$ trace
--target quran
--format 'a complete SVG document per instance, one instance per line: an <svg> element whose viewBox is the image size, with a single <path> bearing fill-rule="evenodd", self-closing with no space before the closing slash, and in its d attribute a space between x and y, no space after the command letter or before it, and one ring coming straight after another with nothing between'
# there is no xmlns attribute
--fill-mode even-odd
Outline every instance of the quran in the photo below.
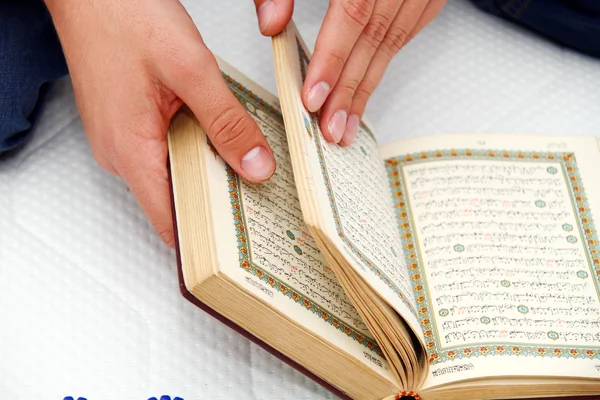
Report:
<svg viewBox="0 0 600 400"><path fill-rule="evenodd" d="M371 124L362 121L355 142L346 148L324 141L316 115L303 108L300 93L311 54L292 23L272 41L279 100L223 61L218 60L229 88L265 134L278 164L274 177L259 185L243 181L219 156L190 110L183 107L172 120L168 138L180 284L183 296L346 399L399 399L405 395L426 400L531 398L599 395L600 389L600 249L595 210L600 210L600 138L581 136L440 135L411 138L378 147Z"/></svg>

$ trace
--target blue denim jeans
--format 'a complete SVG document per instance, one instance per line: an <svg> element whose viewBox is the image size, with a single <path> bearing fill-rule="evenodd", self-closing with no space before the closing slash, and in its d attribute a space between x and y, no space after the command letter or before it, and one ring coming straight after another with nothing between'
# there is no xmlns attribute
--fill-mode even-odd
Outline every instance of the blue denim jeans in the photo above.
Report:
<svg viewBox="0 0 600 400"><path fill-rule="evenodd" d="M45 86L68 73L67 66L50 15L41 0L0 0L0 153L19 146L27 139L43 97ZM500 17L525 26L553 40L591 55L600 57L600 0L470 0L479 8Z"/></svg>
<svg viewBox="0 0 600 400"><path fill-rule="evenodd" d="M0 153L21 145L27 138L33 124L47 85L58 78L67 74L67 66L50 16L42 0L0 0Z"/></svg>
<svg viewBox="0 0 600 400"><path fill-rule="evenodd" d="M528 28L556 42L596 57L600 57L600 0L471 0L476 6L485 11Z"/></svg>

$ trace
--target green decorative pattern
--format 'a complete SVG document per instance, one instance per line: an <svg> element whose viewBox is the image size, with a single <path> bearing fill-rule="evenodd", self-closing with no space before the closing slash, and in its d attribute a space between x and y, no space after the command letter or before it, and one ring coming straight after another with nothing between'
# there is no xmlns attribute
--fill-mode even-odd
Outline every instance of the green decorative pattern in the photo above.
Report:
<svg viewBox="0 0 600 400"><path fill-rule="evenodd" d="M301 292L278 279L253 262L249 248L249 238L247 233L246 220L243 210L243 204L239 178L235 171L226 164L226 168L233 219L236 229L240 267L263 282L319 317L378 355L384 357L376 342L345 323L340 319ZM261 110L271 115L283 126L283 119L280 112L234 79L224 73L222 74L229 87L240 103L246 107L247 111L260 118L252 108ZM299 247L296 252L301 252Z"/></svg>
<svg viewBox="0 0 600 400"><path fill-rule="evenodd" d="M374 265L370 259L363 255L361 251L347 238L344 232L334 195L331 187L330 180L322 148L320 136L317 126L317 117L314 113L310 113L310 119L313 132L309 134L314 141L318 155L323 177L327 192L338 235L344 243L360 261L364 263L369 269L372 272L386 284L406 306L413 315L417 317L417 313L413 306L387 275ZM302 80L304 81L310 59L304 50L298 39L297 42ZM361 121L360 126L374 141L375 139L373 132ZM304 120L308 119L303 113Z"/></svg>
<svg viewBox="0 0 600 400"><path fill-rule="evenodd" d="M416 235L406 195L407 190L401 172L402 166L427 161L457 159L541 162L559 162L563 172L568 179L568 187L581 231L585 237L585 247L590 265L596 270L594 275L596 288L600 287L600 265L598 237L592 221L592 217L578 170L574 154L568 153L526 152L459 149L451 149L411 154L386 160L386 166L396 208L398 224L400 229L407 262L411 276L412 285L418 308L419 317L426 340L430 365L455 359L493 355L505 355L536 356L566 358L591 358L600 359L600 351L596 348L585 348L564 345L548 346L537 346L501 343L475 346L467 345L455 348L449 351L442 351L433 319L430 313L432 309L422 268L422 259L415 241ZM556 332L550 331L547 336L556 341ZM526 314L529 310L523 305L519 311ZM552 168L547 171L552 174L559 172ZM501 284L506 287L511 286L507 280ZM440 315L447 313L447 309L441 309Z"/></svg>

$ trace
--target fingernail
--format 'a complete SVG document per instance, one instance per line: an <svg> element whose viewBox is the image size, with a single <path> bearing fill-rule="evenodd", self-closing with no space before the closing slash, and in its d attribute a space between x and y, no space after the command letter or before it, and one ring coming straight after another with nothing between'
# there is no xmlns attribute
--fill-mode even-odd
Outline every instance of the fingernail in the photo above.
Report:
<svg viewBox="0 0 600 400"><path fill-rule="evenodd" d="M315 112L319 110L325 101L330 91L330 85L325 82L319 82L312 87L309 92L307 96L307 107L309 112Z"/></svg>
<svg viewBox="0 0 600 400"><path fill-rule="evenodd" d="M358 130L360 120L358 116L353 114L349 116L347 122L345 130L343 136L343 141L345 145L351 145L356 137Z"/></svg>
<svg viewBox="0 0 600 400"><path fill-rule="evenodd" d="M251 150L242 158L241 167L247 177L254 181L263 181L271 177L274 172L275 164L273 157L268 150L261 146L257 146Z"/></svg>
<svg viewBox="0 0 600 400"><path fill-rule="evenodd" d="M260 6L258 10L258 14L259 28L262 33L264 33L268 27L271 21L274 14L275 7L275 3L271 0L267 0Z"/></svg>
<svg viewBox="0 0 600 400"><path fill-rule="evenodd" d="M347 118L347 113L343 110L338 110L332 117L329 122L328 128L331 135L335 143L339 143L343 135L346 126Z"/></svg>

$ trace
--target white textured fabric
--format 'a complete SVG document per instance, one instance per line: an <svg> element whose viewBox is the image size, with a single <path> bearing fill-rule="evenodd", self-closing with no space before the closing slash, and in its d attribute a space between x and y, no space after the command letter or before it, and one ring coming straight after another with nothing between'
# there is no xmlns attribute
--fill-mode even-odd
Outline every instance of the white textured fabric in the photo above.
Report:
<svg viewBox="0 0 600 400"><path fill-rule="evenodd" d="M90 400L143 399L164 394L190 399L328 399L334 396L181 298L177 283L175 254L160 243L125 184L99 168L91 155L73 99L72 87L66 78L53 87L32 141L18 154L0 162L0 399L59 399L82 396ZM369 105L369 116L382 143L406 136L450 132L492 132L600 135L600 62L561 48L512 25L482 14L464 0L451 0L441 16L394 59L382 83ZM212 51L276 94L270 39L259 36L252 1L189 1L184 2ZM296 3L295 19L307 42L313 44L328 2L321 0L303 0Z"/></svg>

